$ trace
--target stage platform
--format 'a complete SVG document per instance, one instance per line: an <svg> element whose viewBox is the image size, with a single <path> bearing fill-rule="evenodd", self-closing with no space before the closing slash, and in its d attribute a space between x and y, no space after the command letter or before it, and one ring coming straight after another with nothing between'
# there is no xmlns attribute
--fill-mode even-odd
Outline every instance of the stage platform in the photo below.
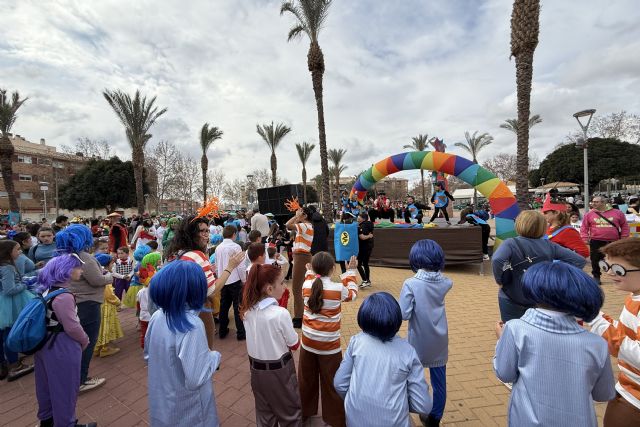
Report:
<svg viewBox="0 0 640 427"><path fill-rule="evenodd" d="M409 268L409 253L412 246L417 240L428 239L436 241L443 249L447 265L472 264L482 265L483 259L480 227L474 226L455 226L416 229L378 228L374 229L374 247L370 260L370 266ZM333 253L333 233L329 234L329 250Z"/></svg>

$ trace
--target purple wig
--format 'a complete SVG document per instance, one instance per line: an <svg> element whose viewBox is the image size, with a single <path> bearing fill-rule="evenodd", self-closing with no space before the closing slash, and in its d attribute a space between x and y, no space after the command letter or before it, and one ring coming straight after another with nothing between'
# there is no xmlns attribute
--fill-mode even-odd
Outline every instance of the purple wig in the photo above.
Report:
<svg viewBox="0 0 640 427"><path fill-rule="evenodd" d="M52 286L61 285L69 282L73 269L80 267L83 263L77 256L64 254L53 258L41 269L38 275L38 291L43 292L51 288Z"/></svg>

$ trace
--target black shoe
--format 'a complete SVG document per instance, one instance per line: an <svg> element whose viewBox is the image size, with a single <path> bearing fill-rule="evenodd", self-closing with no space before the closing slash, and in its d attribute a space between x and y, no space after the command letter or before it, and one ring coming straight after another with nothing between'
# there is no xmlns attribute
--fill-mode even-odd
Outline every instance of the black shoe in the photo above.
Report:
<svg viewBox="0 0 640 427"><path fill-rule="evenodd" d="M40 422L39 427L54 427L54 420L52 417L44 420L42 420Z"/></svg>
<svg viewBox="0 0 640 427"><path fill-rule="evenodd" d="M3 362L4 363L0 364L0 380L3 380L7 378L8 374L8 368L7 364Z"/></svg>
<svg viewBox="0 0 640 427"><path fill-rule="evenodd" d="M246 336L244 335L237 335L237 340L240 341L244 341L246 340Z"/></svg>
<svg viewBox="0 0 640 427"><path fill-rule="evenodd" d="M426 417L424 415L420 415L420 419L422 423L423 427L439 427L440 423L440 419L436 419L433 415L430 415Z"/></svg>
<svg viewBox="0 0 640 427"><path fill-rule="evenodd" d="M216 325L220 323L219 318L215 317L212 319L214 320L214 324L216 324Z"/></svg>
<svg viewBox="0 0 640 427"><path fill-rule="evenodd" d="M296 328L300 329L302 326L302 319L300 318L293 318L292 321L293 327Z"/></svg>
<svg viewBox="0 0 640 427"><path fill-rule="evenodd" d="M75 427L97 427L97 423L95 422L90 422L92 423L80 424L76 423Z"/></svg>
<svg viewBox="0 0 640 427"><path fill-rule="evenodd" d="M224 339L228 334L229 333L229 329L224 330L226 331L220 330L219 333L219 337L220 339Z"/></svg>

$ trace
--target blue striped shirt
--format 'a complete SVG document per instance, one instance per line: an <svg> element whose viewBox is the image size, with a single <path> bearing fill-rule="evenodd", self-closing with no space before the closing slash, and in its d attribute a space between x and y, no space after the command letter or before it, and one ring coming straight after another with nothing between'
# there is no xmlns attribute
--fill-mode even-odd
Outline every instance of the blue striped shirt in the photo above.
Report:
<svg viewBox="0 0 640 427"><path fill-rule="evenodd" d="M564 313L532 308L528 310L522 318L508 321L496 346L496 352L493 363L497 377L504 382L513 382L513 387L508 411L509 426L517 427L538 426L565 426L598 427L592 400L607 401L615 397L614 380L606 342L599 337L586 331L578 325L574 317Z"/></svg>

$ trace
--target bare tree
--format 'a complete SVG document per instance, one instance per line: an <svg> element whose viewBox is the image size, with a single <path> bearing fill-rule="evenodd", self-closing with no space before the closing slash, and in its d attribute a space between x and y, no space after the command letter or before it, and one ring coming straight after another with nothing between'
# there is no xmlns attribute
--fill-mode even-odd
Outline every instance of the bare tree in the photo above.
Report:
<svg viewBox="0 0 640 427"><path fill-rule="evenodd" d="M198 193L198 185L201 181L201 173L200 166L196 160L191 157L180 155L175 164L176 175L175 182L175 186L172 185L171 198L183 201L183 212L190 213L194 211L199 201L196 197Z"/></svg>
<svg viewBox="0 0 640 427"><path fill-rule="evenodd" d="M628 142L636 143L640 143L640 116L628 113L624 110L618 113L613 113L603 116L595 116L589 130L589 137L613 138Z"/></svg>
<svg viewBox="0 0 640 427"><path fill-rule="evenodd" d="M153 184L152 192L156 206L156 211L160 212L160 207L169 194L175 191L177 178L180 172L176 167L176 165L181 156L174 144L165 140L161 140L149 153L144 155L147 162L147 169L155 173L155 179L150 180Z"/></svg>
<svg viewBox="0 0 640 427"><path fill-rule="evenodd" d="M242 202L242 187L244 184L244 182L238 178L237 178L232 181L224 184L222 195L224 201L227 206L240 205ZM269 182L271 178L269 175Z"/></svg>
<svg viewBox="0 0 640 427"><path fill-rule="evenodd" d="M220 169L209 169L207 173L207 192L209 195L221 198L223 194L223 190L226 183L224 172Z"/></svg>
<svg viewBox="0 0 640 427"><path fill-rule="evenodd" d="M517 174L517 157L515 154L505 153L499 153L490 158L483 163L482 166L496 175L500 179L503 181L515 181ZM530 171L539 167L540 161L537 155L535 153L529 155L529 165Z"/></svg>
<svg viewBox="0 0 640 427"><path fill-rule="evenodd" d="M81 153L85 157L90 158L94 157L106 160L110 159L112 156L110 143L104 139L92 139L88 137L78 137L73 146L61 145L61 148L64 153L71 154Z"/></svg>

